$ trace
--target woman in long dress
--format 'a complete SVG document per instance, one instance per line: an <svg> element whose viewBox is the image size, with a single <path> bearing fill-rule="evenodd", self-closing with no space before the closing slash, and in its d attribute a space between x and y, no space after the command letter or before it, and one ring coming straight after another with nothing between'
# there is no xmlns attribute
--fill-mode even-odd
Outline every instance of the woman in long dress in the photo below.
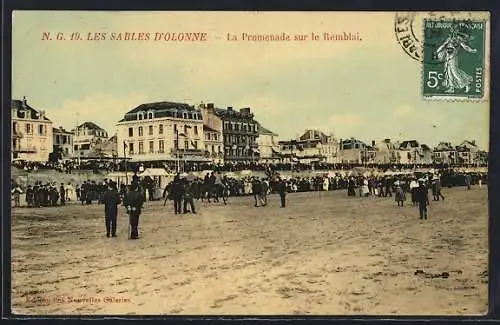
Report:
<svg viewBox="0 0 500 325"><path fill-rule="evenodd" d="M444 61L444 76L442 84L443 86L449 88L444 92L455 93L455 88L460 89L465 88L465 92L468 93L470 89L470 85L473 81L473 77L463 70L459 68L458 55L461 49L462 49L470 53L477 53L477 49L472 48L466 44L470 39L467 35L460 34L454 29L452 29L451 33L444 43L438 48L436 52L439 60Z"/></svg>
<svg viewBox="0 0 500 325"><path fill-rule="evenodd" d="M362 188L362 195L366 197L369 196L369 191L368 180L365 178L364 177Z"/></svg>

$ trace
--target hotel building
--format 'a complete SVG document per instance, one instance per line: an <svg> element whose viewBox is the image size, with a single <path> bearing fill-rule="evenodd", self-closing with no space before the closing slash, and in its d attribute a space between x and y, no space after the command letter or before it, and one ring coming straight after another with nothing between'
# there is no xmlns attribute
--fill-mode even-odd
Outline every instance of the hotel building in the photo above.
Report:
<svg viewBox="0 0 500 325"><path fill-rule="evenodd" d="M187 104L164 101L142 104L126 113L123 119L117 123L117 144L120 157L125 149L126 156L131 158L131 162L141 162L170 161L195 162L208 161L203 156L204 142L202 113L200 108L196 108Z"/></svg>
<svg viewBox="0 0 500 325"><path fill-rule="evenodd" d="M258 124L254 119L254 116L250 108L243 108L238 111L233 109L231 106L226 109L215 108L216 115L220 117L223 123L224 157L224 162L257 162L259 159L258 144L257 139L259 135Z"/></svg>

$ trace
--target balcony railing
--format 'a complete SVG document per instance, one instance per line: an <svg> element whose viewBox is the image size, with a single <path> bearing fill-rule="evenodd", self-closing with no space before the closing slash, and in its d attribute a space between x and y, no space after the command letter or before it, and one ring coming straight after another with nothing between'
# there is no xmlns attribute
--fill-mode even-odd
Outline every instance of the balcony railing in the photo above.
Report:
<svg viewBox="0 0 500 325"><path fill-rule="evenodd" d="M15 148L12 151L16 153L37 153L38 151L36 147L34 146L23 146Z"/></svg>
<svg viewBox="0 0 500 325"><path fill-rule="evenodd" d="M171 153L173 154L177 153L182 154L190 154L199 155L203 154L203 153L201 149L183 149L181 148L177 149L173 148L172 150L171 148Z"/></svg>

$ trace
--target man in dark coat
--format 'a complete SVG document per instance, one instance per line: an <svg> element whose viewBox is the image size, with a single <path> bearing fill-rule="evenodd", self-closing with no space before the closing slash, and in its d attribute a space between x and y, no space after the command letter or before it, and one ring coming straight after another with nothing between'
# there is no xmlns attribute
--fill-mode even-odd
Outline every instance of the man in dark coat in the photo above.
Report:
<svg viewBox="0 0 500 325"><path fill-rule="evenodd" d="M65 205L66 197L66 191L64 187L64 183L61 183L59 191L60 199L60 201L61 205Z"/></svg>
<svg viewBox="0 0 500 325"><path fill-rule="evenodd" d="M263 207L264 203L261 199L262 185L259 179L255 178L252 182L252 192L254 197L255 203L255 207L259 207L259 201Z"/></svg>
<svg viewBox="0 0 500 325"><path fill-rule="evenodd" d="M126 208L129 215L130 219L131 230L130 239L139 239L138 233L138 229L139 217L142 210L142 206L144 201L143 196L138 190L138 183L133 183L130 187L129 192L125 196L124 200L124 204Z"/></svg>
<svg viewBox="0 0 500 325"><path fill-rule="evenodd" d="M28 208L29 207L33 207L34 205L34 191L30 184L28 185L26 193L26 199Z"/></svg>
<svg viewBox="0 0 500 325"><path fill-rule="evenodd" d="M106 236L109 237L111 236L116 238L117 218L118 206L121 202L120 196L117 190L116 184L112 182L109 182L107 191L103 194L103 199L105 214Z"/></svg>
<svg viewBox="0 0 500 325"><path fill-rule="evenodd" d="M196 214L193 198L193 184L185 180L184 185L184 195L183 214L187 213L187 209L188 203L190 206L190 211L194 214Z"/></svg>
<svg viewBox="0 0 500 325"><path fill-rule="evenodd" d="M183 187L182 181L180 178L180 174L176 175L170 189L170 196L171 198L174 202L174 213L177 214L181 214L181 207L183 195L184 188Z"/></svg>
<svg viewBox="0 0 500 325"><path fill-rule="evenodd" d="M419 209L420 219L424 219L427 220L427 206L431 204L430 203L428 197L428 190L423 181L419 181L419 187L417 188L416 195L417 203L418 201Z"/></svg>
<svg viewBox="0 0 500 325"><path fill-rule="evenodd" d="M278 192L280 196L281 204L281 206L279 207L284 208L286 205L286 185L285 181L281 178L278 179L277 188Z"/></svg>

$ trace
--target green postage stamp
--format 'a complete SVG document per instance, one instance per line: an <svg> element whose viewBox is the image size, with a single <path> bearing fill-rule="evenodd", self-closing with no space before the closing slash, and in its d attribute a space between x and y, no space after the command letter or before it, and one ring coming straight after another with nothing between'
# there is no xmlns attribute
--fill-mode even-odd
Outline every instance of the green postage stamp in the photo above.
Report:
<svg viewBox="0 0 500 325"><path fill-rule="evenodd" d="M477 20L426 20L424 22L424 43L422 85L423 96L427 98L446 99L468 99L472 100L483 99L485 95L485 46L486 22Z"/></svg>

